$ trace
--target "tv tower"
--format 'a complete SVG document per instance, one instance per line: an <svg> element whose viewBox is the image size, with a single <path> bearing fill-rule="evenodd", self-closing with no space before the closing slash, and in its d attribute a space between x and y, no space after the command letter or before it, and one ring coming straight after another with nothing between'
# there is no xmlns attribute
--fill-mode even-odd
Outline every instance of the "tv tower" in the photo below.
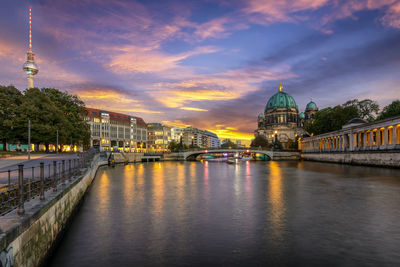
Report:
<svg viewBox="0 0 400 267"><path fill-rule="evenodd" d="M31 8L29 8L29 49L27 53L27 61L24 63L23 68L24 72L27 74L28 78L28 88L33 88L33 76L37 74L39 70L37 65L35 64L34 59L34 54L32 51L32 42L31 23Z"/></svg>

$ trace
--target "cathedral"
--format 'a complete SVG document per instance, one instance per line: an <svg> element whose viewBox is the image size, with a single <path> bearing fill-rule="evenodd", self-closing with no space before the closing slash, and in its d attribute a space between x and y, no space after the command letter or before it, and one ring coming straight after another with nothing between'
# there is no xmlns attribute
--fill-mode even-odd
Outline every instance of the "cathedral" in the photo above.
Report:
<svg viewBox="0 0 400 267"><path fill-rule="evenodd" d="M304 129L304 125L305 123L314 119L315 114L318 110L317 106L312 100L308 103L304 112L299 113L298 107L293 97L287 93L283 91L282 83L279 85L278 92L269 99L265 107L264 113L260 113L258 116L258 127L255 131L255 136L264 135L270 144L278 141L285 145L289 139L295 140L298 136L302 136L306 133Z"/></svg>

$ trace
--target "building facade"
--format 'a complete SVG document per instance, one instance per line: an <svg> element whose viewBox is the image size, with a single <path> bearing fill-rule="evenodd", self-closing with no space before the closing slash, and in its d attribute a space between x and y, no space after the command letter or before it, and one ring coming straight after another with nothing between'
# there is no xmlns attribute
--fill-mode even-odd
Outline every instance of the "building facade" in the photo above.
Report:
<svg viewBox="0 0 400 267"><path fill-rule="evenodd" d="M86 120L90 126L91 135L90 140L90 146L98 148L102 151L109 150L113 150L117 149L121 151L130 152L142 152L146 151L147 143L147 126L142 118L120 113L113 112L91 108L87 108L88 113Z"/></svg>
<svg viewBox="0 0 400 267"><path fill-rule="evenodd" d="M220 147L220 141L217 135L216 134L209 131L204 130L193 127L186 127L183 132L191 133L193 138L191 143L195 146L202 148L216 148Z"/></svg>
<svg viewBox="0 0 400 267"><path fill-rule="evenodd" d="M168 146L172 139L171 138L171 127L164 125L160 123L149 123L148 125L147 123L148 139L148 149L149 151L158 152L164 152L168 150Z"/></svg>
<svg viewBox="0 0 400 267"><path fill-rule="evenodd" d="M288 139L294 140L306 133L303 128L305 123L312 120L315 114L319 109L313 101L308 103L304 114L302 111L299 115L299 109L293 97L289 94L283 91L282 83L280 85L277 93L270 97L265 107L264 113L259 114L257 119L258 127L255 131L255 136L264 135L270 144L278 141L284 145L290 140Z"/></svg>
<svg viewBox="0 0 400 267"><path fill-rule="evenodd" d="M373 122L367 122L361 119L357 118L351 120L339 130L305 138L301 140L301 145L300 149L304 152L316 153L331 152L375 151L386 150L396 151L400 151L400 116L390 118Z"/></svg>

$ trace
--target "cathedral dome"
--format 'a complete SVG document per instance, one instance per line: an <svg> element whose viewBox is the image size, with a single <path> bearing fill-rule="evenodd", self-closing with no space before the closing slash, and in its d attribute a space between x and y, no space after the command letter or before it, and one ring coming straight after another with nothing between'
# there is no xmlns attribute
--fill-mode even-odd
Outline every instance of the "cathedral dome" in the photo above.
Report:
<svg viewBox="0 0 400 267"><path fill-rule="evenodd" d="M293 97L285 92L282 91L282 84L280 84L279 88L279 92L275 94L269 99L265 108L265 111L272 109L279 108L296 108L297 110L297 106L295 101Z"/></svg>
<svg viewBox="0 0 400 267"><path fill-rule="evenodd" d="M302 111L299 115L299 119L305 119L305 115Z"/></svg>
<svg viewBox="0 0 400 267"><path fill-rule="evenodd" d="M306 111L315 110L319 109L318 108L315 102L311 101L307 104L306 109Z"/></svg>
<svg viewBox="0 0 400 267"><path fill-rule="evenodd" d="M265 119L265 117L263 113L260 113L258 116L259 119Z"/></svg>

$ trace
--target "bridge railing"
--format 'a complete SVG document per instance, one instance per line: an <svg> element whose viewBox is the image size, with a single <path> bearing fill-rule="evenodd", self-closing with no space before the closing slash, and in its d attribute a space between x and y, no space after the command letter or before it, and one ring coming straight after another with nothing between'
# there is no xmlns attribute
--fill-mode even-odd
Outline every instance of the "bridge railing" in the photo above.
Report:
<svg viewBox="0 0 400 267"><path fill-rule="evenodd" d="M25 213L24 208L24 203L29 201L38 196L40 200L45 200L45 192L52 189L53 193L57 191L60 184L64 186L66 183L71 182L80 176L83 170L89 166L94 156L94 153L78 153L78 158L72 159L53 161L52 163L46 164L42 162L38 166L27 167L20 163L17 168L9 169L10 170L0 171L0 177L6 177L8 183L0 187L0 217L17 208L17 213L22 216Z"/></svg>

